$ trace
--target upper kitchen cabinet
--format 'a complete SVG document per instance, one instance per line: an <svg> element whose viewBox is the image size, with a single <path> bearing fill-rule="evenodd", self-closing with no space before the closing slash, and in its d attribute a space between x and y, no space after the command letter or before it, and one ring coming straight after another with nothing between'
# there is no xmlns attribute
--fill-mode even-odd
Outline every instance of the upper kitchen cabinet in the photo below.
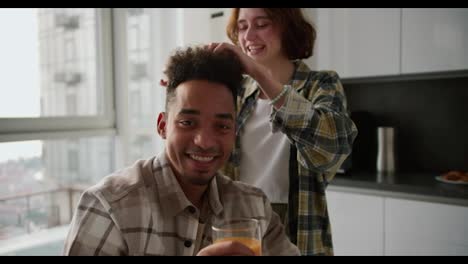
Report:
<svg viewBox="0 0 468 264"><path fill-rule="evenodd" d="M204 44L209 43L211 38L209 30L206 30L211 27L209 16L210 12L209 8L176 8L176 23L177 45L183 46L194 45L200 45Z"/></svg>
<svg viewBox="0 0 468 264"><path fill-rule="evenodd" d="M176 16L178 35L177 33L178 44L183 46L190 45L198 45L207 44L211 42L230 42L226 34L227 21L230 14L230 8L177 8Z"/></svg>
<svg viewBox="0 0 468 264"><path fill-rule="evenodd" d="M210 42L226 42L230 43L231 42L227 36L226 32L226 28L230 14L231 10L230 8L210 8Z"/></svg>
<svg viewBox="0 0 468 264"><path fill-rule="evenodd" d="M306 8L305 12L315 25L317 32L317 39L313 57L305 61L315 70L335 70L343 78L394 75L400 73L400 33L401 9L389 9L356 8L350 9Z"/></svg>
<svg viewBox="0 0 468 264"><path fill-rule="evenodd" d="M466 49L468 46L468 9L464 8L450 8L418 9L404 8L402 11L402 73L412 73L435 72L459 70L464 70L468 69L468 53Z"/></svg>

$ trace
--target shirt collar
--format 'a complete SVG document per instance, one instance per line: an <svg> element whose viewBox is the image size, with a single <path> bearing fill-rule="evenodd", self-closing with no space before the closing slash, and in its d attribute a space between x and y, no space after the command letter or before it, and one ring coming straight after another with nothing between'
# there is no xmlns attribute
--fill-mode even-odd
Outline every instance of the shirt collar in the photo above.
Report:
<svg viewBox="0 0 468 264"><path fill-rule="evenodd" d="M293 89L297 91L303 88L308 80L308 77L311 71L309 67L301 60L294 60L293 63L295 67L294 73L292 78L289 83Z"/></svg>
<svg viewBox="0 0 468 264"><path fill-rule="evenodd" d="M158 155L153 164L153 175L156 182L157 194L159 197L160 205L165 215L176 216L190 206L194 206L188 199L182 190L173 172L164 152ZM209 186L207 190L208 198L208 202L211 210L215 215L219 215L223 209L219 196L217 181L218 174L216 174Z"/></svg>

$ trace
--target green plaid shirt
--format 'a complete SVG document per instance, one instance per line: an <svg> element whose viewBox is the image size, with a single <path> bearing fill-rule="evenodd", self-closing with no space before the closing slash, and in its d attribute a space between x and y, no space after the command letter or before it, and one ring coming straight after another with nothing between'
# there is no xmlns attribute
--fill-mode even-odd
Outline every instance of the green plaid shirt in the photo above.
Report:
<svg viewBox="0 0 468 264"><path fill-rule="evenodd" d="M332 71L312 71L301 61L294 61L295 69L292 79L289 84L293 87L285 96L285 104L278 110L273 109L270 119L272 126L272 131L282 131L293 143L291 147L289 166L289 182L290 180L288 211L288 226L291 239L298 247L303 255L333 255L333 251L330 225L325 194L326 187L334 176L337 170L352 150L352 144L357 134L357 128L350 118L348 112L345 94L337 73ZM242 135L244 125L255 107L259 93L258 84L251 77L246 77L237 99L238 106L237 133L236 145L228 162L221 171L235 180L239 180L241 156L241 150L240 139Z"/></svg>

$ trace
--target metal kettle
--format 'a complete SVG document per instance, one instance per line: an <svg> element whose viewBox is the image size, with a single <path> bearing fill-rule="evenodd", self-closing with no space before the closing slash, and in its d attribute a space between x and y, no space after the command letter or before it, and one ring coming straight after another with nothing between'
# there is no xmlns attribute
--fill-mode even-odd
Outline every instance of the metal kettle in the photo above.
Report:
<svg viewBox="0 0 468 264"><path fill-rule="evenodd" d="M377 158L377 172L394 173L396 168L395 159L395 128L391 127L378 127L377 130L378 147Z"/></svg>

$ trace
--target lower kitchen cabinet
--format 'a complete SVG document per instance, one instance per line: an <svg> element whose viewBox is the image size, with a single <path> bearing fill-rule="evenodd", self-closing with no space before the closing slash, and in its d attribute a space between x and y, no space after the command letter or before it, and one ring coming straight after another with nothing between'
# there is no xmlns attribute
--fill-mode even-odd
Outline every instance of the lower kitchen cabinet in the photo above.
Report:
<svg viewBox="0 0 468 264"><path fill-rule="evenodd" d="M327 195L328 209L330 216L332 231L332 236L335 255L383 255L383 246L384 236L383 217L384 197L357 194L333 191L327 190Z"/></svg>
<svg viewBox="0 0 468 264"><path fill-rule="evenodd" d="M370 195L357 194L343 191L327 190L328 210L330 217L335 255L456 255L468 255L468 207L437 203Z"/></svg>
<svg viewBox="0 0 468 264"><path fill-rule="evenodd" d="M426 202L389 198L385 198L385 255L468 255L468 207Z"/></svg>

